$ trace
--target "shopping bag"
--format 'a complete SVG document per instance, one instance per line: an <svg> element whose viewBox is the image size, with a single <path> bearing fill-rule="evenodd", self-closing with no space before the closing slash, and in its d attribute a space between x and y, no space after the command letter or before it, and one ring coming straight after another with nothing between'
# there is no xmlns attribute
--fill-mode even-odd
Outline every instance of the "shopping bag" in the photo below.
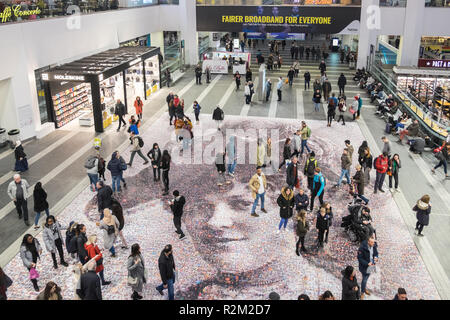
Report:
<svg viewBox="0 0 450 320"><path fill-rule="evenodd" d="M29 276L30 280L37 279L39 278L39 274L37 270L33 267L34 268L30 268L29 272Z"/></svg>
<svg viewBox="0 0 450 320"><path fill-rule="evenodd" d="M286 79L285 82L285 84L288 84L289 83L289 79Z"/></svg>

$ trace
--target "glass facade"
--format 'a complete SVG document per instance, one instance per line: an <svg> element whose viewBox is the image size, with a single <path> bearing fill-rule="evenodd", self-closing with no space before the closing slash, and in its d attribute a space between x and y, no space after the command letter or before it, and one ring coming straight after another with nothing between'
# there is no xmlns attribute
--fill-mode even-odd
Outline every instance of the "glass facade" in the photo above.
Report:
<svg viewBox="0 0 450 320"><path fill-rule="evenodd" d="M251 6L258 5L309 5L307 6L314 5L361 5L361 0L197 0L197 5L215 5L219 6L230 5L230 6L243 5Z"/></svg>
<svg viewBox="0 0 450 320"><path fill-rule="evenodd" d="M35 20L43 18L48 18L76 14L76 13L85 14L109 10L115 10L125 8L158 5L167 5L165 4L175 5L179 5L179 0L126 0L122 1L116 0L0 0L0 24L29 20Z"/></svg>
<svg viewBox="0 0 450 320"><path fill-rule="evenodd" d="M408 0L380 0L380 6L384 6L401 7L406 7L407 1Z"/></svg>
<svg viewBox="0 0 450 320"><path fill-rule="evenodd" d="M425 6L428 7L450 7L450 0L425 0Z"/></svg>

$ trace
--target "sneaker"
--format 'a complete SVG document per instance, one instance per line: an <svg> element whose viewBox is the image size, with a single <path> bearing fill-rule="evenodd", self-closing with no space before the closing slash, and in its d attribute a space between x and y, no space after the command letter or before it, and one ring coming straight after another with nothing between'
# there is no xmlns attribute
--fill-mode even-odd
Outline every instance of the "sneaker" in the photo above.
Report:
<svg viewBox="0 0 450 320"><path fill-rule="evenodd" d="M393 188L389 188L389 191L392 193L394 193L394 189Z"/></svg>
<svg viewBox="0 0 450 320"><path fill-rule="evenodd" d="M54 269L58 269L58 267L56 263L54 263L53 266Z"/></svg>
<svg viewBox="0 0 450 320"><path fill-rule="evenodd" d="M276 234L280 234L280 229L277 229Z"/></svg>
<svg viewBox="0 0 450 320"><path fill-rule="evenodd" d="M399 193L401 193L401 191L397 188L395 188L395 191Z"/></svg>
<svg viewBox="0 0 450 320"><path fill-rule="evenodd" d="M33 283L34 290L37 292L40 292L39 285L38 287L37 283Z"/></svg>
<svg viewBox="0 0 450 320"><path fill-rule="evenodd" d="M124 184L124 188L126 189L127 188L127 184L125 182Z"/></svg>
<svg viewBox="0 0 450 320"><path fill-rule="evenodd" d="M64 261L62 261L61 264L62 265L65 267L68 267L68 263Z"/></svg>
<svg viewBox="0 0 450 320"><path fill-rule="evenodd" d="M261 211L265 213L266 213L268 212L264 209L266 208L262 208Z"/></svg>
<svg viewBox="0 0 450 320"><path fill-rule="evenodd" d="M149 163L149 161L146 161L142 164L146 165L145 164Z"/></svg>
<svg viewBox="0 0 450 320"><path fill-rule="evenodd" d="M298 250L295 251L297 256L300 256L300 254Z"/></svg>
<svg viewBox="0 0 450 320"><path fill-rule="evenodd" d="M302 252L307 253L309 252L303 247L301 249Z"/></svg>
<svg viewBox="0 0 450 320"><path fill-rule="evenodd" d="M377 190L374 190L374 194L377 194Z"/></svg>
<svg viewBox="0 0 450 320"><path fill-rule="evenodd" d="M34 226L34 230L37 230L41 227L38 226Z"/></svg>
<svg viewBox="0 0 450 320"><path fill-rule="evenodd" d="M259 217L259 215L255 213L252 213L251 216L255 217Z"/></svg>
<svg viewBox="0 0 450 320"><path fill-rule="evenodd" d="M425 234L419 233L418 232L417 236L423 237L424 235Z"/></svg>
<svg viewBox="0 0 450 320"><path fill-rule="evenodd" d="M222 186L222 183L217 183L217 186Z"/></svg>
<svg viewBox="0 0 450 320"><path fill-rule="evenodd" d="M106 281L102 283L103 286L108 285L112 284L111 283L111 281Z"/></svg>
<svg viewBox="0 0 450 320"><path fill-rule="evenodd" d="M25 225L29 227L30 225L31 224L27 221L23 222L25 223Z"/></svg>
<svg viewBox="0 0 450 320"><path fill-rule="evenodd" d="M185 238L185 235L183 234L181 234L179 238L181 240Z"/></svg>
<svg viewBox="0 0 450 320"><path fill-rule="evenodd" d="M383 193L386 192L381 188L378 190Z"/></svg>
<svg viewBox="0 0 450 320"><path fill-rule="evenodd" d="M234 178L234 174L233 173L229 173L229 177L230 176Z"/></svg>
<svg viewBox="0 0 450 320"><path fill-rule="evenodd" d="M365 295L363 292L360 297L360 300L364 300L365 299Z"/></svg>
<svg viewBox="0 0 450 320"><path fill-rule="evenodd" d="M116 254L111 254L111 257L114 258L116 257Z"/></svg>
<svg viewBox="0 0 450 320"><path fill-rule="evenodd" d="M372 292L372 291L366 288L365 290L365 294L366 294L370 296Z"/></svg>
<svg viewBox="0 0 450 320"><path fill-rule="evenodd" d="M127 163L127 165L131 167L133 165L131 163Z"/></svg>
<svg viewBox="0 0 450 320"><path fill-rule="evenodd" d="M158 290L156 287L156 289L159 293L162 297L164 294L162 290Z"/></svg>
<svg viewBox="0 0 450 320"><path fill-rule="evenodd" d="M121 246L122 249L128 249L128 246L122 245L124 246Z"/></svg>

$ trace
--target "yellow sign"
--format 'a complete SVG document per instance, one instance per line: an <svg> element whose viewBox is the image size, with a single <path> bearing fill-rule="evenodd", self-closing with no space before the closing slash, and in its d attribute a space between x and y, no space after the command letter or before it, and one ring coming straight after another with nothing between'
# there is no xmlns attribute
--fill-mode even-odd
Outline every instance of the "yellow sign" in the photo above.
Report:
<svg viewBox="0 0 450 320"><path fill-rule="evenodd" d="M2 23L8 22L12 16L13 15L17 18L19 18L25 16L38 15L42 12L41 11L38 7L36 9L32 10L21 10L21 5L12 5L14 6L9 6L4 8L3 12L0 12L0 19Z"/></svg>

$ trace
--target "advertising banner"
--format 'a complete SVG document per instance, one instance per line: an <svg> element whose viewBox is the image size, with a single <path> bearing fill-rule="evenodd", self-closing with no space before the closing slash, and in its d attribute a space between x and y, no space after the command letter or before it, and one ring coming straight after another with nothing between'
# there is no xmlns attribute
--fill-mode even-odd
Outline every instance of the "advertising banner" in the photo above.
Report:
<svg viewBox="0 0 450 320"><path fill-rule="evenodd" d="M357 34L359 30L361 7L355 6L332 7L302 6L197 6L197 31L251 32L287 34L292 33L343 34Z"/></svg>
<svg viewBox="0 0 450 320"><path fill-rule="evenodd" d="M450 60L446 60L430 59L419 59L418 63L418 67L429 68L449 69L450 69Z"/></svg>
<svg viewBox="0 0 450 320"><path fill-rule="evenodd" d="M205 73L206 67L210 67L210 72L213 74L227 74L228 72L228 64L226 60L204 60L202 63L202 72Z"/></svg>

